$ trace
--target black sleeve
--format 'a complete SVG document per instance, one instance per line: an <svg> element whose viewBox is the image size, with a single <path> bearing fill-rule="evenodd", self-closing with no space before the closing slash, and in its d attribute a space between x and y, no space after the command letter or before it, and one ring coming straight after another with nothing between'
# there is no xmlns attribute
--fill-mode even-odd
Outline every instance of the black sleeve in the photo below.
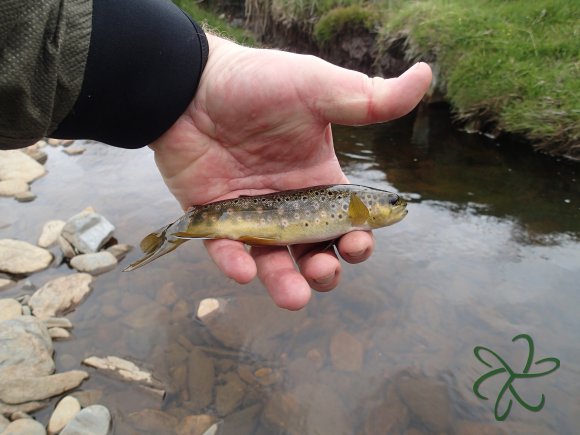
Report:
<svg viewBox="0 0 580 435"><path fill-rule="evenodd" d="M93 0L92 30L88 55L81 92L72 110L53 132L50 137L92 139L123 148L137 148L148 144L157 138L170 127L184 111L193 98L208 56L207 40L202 29L174 4L165 0Z"/></svg>

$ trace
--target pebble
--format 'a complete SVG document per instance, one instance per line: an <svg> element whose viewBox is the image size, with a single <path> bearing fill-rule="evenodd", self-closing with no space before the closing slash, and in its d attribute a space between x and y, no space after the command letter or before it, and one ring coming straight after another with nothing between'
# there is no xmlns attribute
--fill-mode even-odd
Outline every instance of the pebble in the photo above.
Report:
<svg viewBox="0 0 580 435"><path fill-rule="evenodd" d="M168 282L157 292L155 298L156 302L165 306L171 306L176 303L179 298L179 295L175 287L175 282Z"/></svg>
<svg viewBox="0 0 580 435"><path fill-rule="evenodd" d="M15 200L22 203L32 202L33 201L37 198L36 194L33 193L29 191L23 191L15 194L14 197Z"/></svg>
<svg viewBox="0 0 580 435"><path fill-rule="evenodd" d="M71 396L66 396L58 403L50 418L47 429L49 434L55 434L61 431L75 416L81 410L81 406L78 400Z"/></svg>
<svg viewBox="0 0 580 435"><path fill-rule="evenodd" d="M83 154L86 150L86 148L79 146L71 146L61 150L65 153L72 156Z"/></svg>
<svg viewBox="0 0 580 435"><path fill-rule="evenodd" d="M129 414L128 419L131 425L142 433L149 433L162 434L173 433L179 421L176 417L157 409L146 409Z"/></svg>
<svg viewBox="0 0 580 435"><path fill-rule="evenodd" d="M46 142L40 141L35 144L19 150L32 158L40 164L43 165L45 164L48 158L47 153L42 150L43 147L46 146Z"/></svg>
<svg viewBox="0 0 580 435"><path fill-rule="evenodd" d="M45 324L47 328L65 328L70 329L73 327L72 322L68 319L64 317L51 317L49 318L43 319L43 323Z"/></svg>
<svg viewBox="0 0 580 435"><path fill-rule="evenodd" d="M12 197L29 191L29 186L27 182L23 180L19 179L12 179L0 181L0 196L8 197Z"/></svg>
<svg viewBox="0 0 580 435"><path fill-rule="evenodd" d="M77 387L88 377L88 373L78 370L71 371L45 376L27 376L20 378L12 378L0 380L0 400L8 404L19 404L31 401L43 400L57 395Z"/></svg>
<svg viewBox="0 0 580 435"><path fill-rule="evenodd" d="M80 272L86 272L92 275L98 275L114 269L118 263L114 255L106 251L102 251L94 253L83 254L73 257L70 262L71 266Z"/></svg>
<svg viewBox="0 0 580 435"><path fill-rule="evenodd" d="M332 337L330 344L330 355L333 366L338 370L357 372L362 369L364 352L362 344L356 337L349 333L344 331L340 331Z"/></svg>
<svg viewBox="0 0 580 435"><path fill-rule="evenodd" d="M218 415L223 416L230 414L234 410L240 406L245 393L245 386L237 375L230 372L228 375L228 381L223 385L216 386L216 392L215 407Z"/></svg>
<svg viewBox="0 0 580 435"><path fill-rule="evenodd" d="M105 218L101 215L93 212L84 211L71 217L66 223L61 232L62 237L66 240L80 253L86 254L98 252L101 247L111 238L115 227Z"/></svg>
<svg viewBox="0 0 580 435"><path fill-rule="evenodd" d="M73 257L77 254L73 245L60 235L58 237L58 243L61 250L65 258L71 258Z"/></svg>
<svg viewBox="0 0 580 435"><path fill-rule="evenodd" d="M102 398L103 394L102 390L91 389L89 390L80 391L76 391L70 395L77 399L82 407L85 408L92 405L97 404L100 400Z"/></svg>
<svg viewBox="0 0 580 435"><path fill-rule="evenodd" d="M36 291L29 300L29 304L33 311L34 315L41 319L44 319L57 316L74 308L80 303L91 290L92 275L85 273L76 273L54 279L48 282Z"/></svg>
<svg viewBox="0 0 580 435"><path fill-rule="evenodd" d="M5 429L2 435L47 435L44 426L40 423L32 419L19 419L10 423Z"/></svg>
<svg viewBox="0 0 580 435"><path fill-rule="evenodd" d="M121 261L126 255L128 253L133 249L133 246L132 246L128 244L116 244L112 246L111 246L105 250L107 251L114 255L117 260L117 261Z"/></svg>
<svg viewBox="0 0 580 435"><path fill-rule="evenodd" d="M177 435L204 435L209 428L216 423L216 417L210 415L204 414L198 415L191 415L184 417L177 427L176 430Z"/></svg>
<svg viewBox="0 0 580 435"><path fill-rule="evenodd" d="M111 423L111 416L109 410L105 407L101 405L93 405L81 410L65 427L60 433L60 435L108 435Z"/></svg>
<svg viewBox="0 0 580 435"><path fill-rule="evenodd" d="M69 140L52 138L48 138L46 141L48 144L54 147L61 146L66 147L72 145L74 142L74 140Z"/></svg>
<svg viewBox="0 0 580 435"><path fill-rule="evenodd" d="M15 284L15 282L9 279L1 278L0 279L0 291L7 289L13 285Z"/></svg>
<svg viewBox="0 0 580 435"><path fill-rule="evenodd" d="M91 356L83 360L83 364L101 370L112 372L119 376L125 380L144 384L159 390L162 390L162 384L149 372L140 368L132 362L115 356L108 356L104 358L100 358L95 356Z"/></svg>
<svg viewBox="0 0 580 435"><path fill-rule="evenodd" d="M46 269L51 263L53 258L51 253L45 249L33 245L27 242L11 239L0 239L0 272L5 272L13 274L28 274L40 271Z"/></svg>
<svg viewBox="0 0 580 435"><path fill-rule="evenodd" d="M66 329L58 327L53 327L55 328L50 328L49 327L48 332L50 336L53 340L60 339L67 339L71 337L71 336L70 332Z"/></svg>
<svg viewBox="0 0 580 435"><path fill-rule="evenodd" d="M203 321L205 318L206 322L213 313L217 313L220 307L220 301L215 298L207 298L202 300L199 304L196 316Z"/></svg>
<svg viewBox="0 0 580 435"><path fill-rule="evenodd" d="M22 308L20 304L17 300L10 298L0 299L0 322L22 316Z"/></svg>
<svg viewBox="0 0 580 435"><path fill-rule="evenodd" d="M46 172L45 168L31 157L18 150L10 150L6 151L0 151L0 180L10 180L15 179L22 180L27 183L30 183L38 178L42 177Z"/></svg>
<svg viewBox="0 0 580 435"><path fill-rule="evenodd" d="M190 401L193 405L195 409L201 409L211 404L213 400L213 388L215 373L215 369L214 360L206 355L202 350L195 348L190 351L187 364L188 370L188 384Z"/></svg>
<svg viewBox="0 0 580 435"><path fill-rule="evenodd" d="M3 432L10 422L8 419L1 414L0 415L0 434L4 433Z"/></svg>
<svg viewBox="0 0 580 435"><path fill-rule="evenodd" d="M62 220L52 220L45 223L42 229L41 234L39 238L37 243L41 248L47 248L57 243L58 239L63 228L66 222Z"/></svg>

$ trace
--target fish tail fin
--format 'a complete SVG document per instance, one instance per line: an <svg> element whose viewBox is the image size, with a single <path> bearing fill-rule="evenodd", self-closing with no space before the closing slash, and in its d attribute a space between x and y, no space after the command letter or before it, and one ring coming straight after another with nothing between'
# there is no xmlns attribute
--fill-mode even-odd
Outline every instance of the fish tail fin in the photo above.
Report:
<svg viewBox="0 0 580 435"><path fill-rule="evenodd" d="M134 270L149 263L154 260L172 251L187 240L182 239L178 239L174 237L168 238L166 232L176 223L172 223L148 235L141 241L140 246L144 256L131 264L122 271L126 272Z"/></svg>

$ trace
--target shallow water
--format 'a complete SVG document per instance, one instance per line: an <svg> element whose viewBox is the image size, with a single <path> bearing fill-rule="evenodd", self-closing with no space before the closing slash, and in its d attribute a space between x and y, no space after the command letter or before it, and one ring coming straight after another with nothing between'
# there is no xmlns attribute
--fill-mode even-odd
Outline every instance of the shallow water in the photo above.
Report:
<svg viewBox="0 0 580 435"><path fill-rule="evenodd" d="M242 287L222 277L205 254L202 244L193 242L133 273L113 271L95 278L92 295L68 316L74 324L73 339L55 344L57 370L79 369L81 360L89 355L126 357L147 368L168 387L164 400L133 386L92 371L81 389L100 391L98 402L112 410L115 434L170 433L189 415L208 413L221 420L219 434L282 434L475 433L576 433L580 424L580 167L452 129L445 111L433 108L394 123L368 128L335 127L335 142L341 163L352 182L398 191L410 198L409 215L400 224L376 232L377 252L364 265L346 266L342 284L332 293L316 295L305 310L291 314L275 308L258 282ZM182 214L164 186L148 149L126 151L91 143L83 156L72 157L49 147L48 175L32 184L38 199L25 205L0 197L0 238L12 237L35 243L44 222L51 219L65 219L90 205L116 225L115 237L122 243L137 245L143 235ZM533 413L515 401L506 422L495 421L493 405L508 376L499 374L483 384L481 390L490 400L477 399L472 389L476 379L501 365L486 353L487 368L473 355L475 346L485 346L504 358L515 372L522 373L529 353L525 342L511 339L525 332L535 343L534 363L549 356L560 359L561 368L547 376L514 381L514 388L528 404L536 405L544 393L545 406ZM198 303L206 297L222 297L232 309L213 333L194 318ZM53 277L70 272L66 265L56 266L28 278L36 288ZM1 293L2 297L32 292L22 284ZM55 401L35 416L46 423ZM530 373L547 370L549 363L531 365ZM123 262L123 267L140 255L134 251ZM499 407L504 411L511 396L508 392ZM160 410L164 413L139 413L145 409Z"/></svg>

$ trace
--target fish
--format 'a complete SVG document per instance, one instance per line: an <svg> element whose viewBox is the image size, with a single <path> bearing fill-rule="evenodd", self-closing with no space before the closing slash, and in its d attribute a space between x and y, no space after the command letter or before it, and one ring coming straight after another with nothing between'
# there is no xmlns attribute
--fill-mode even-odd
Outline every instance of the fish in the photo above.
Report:
<svg viewBox="0 0 580 435"><path fill-rule="evenodd" d="M366 186L350 184L316 186L252 196L243 196L190 207L182 217L146 236L139 244L144 256L130 265L123 271L132 271L172 251L189 239L230 239L254 246L279 246L330 241L354 230L372 230L391 225L403 219L407 213L405 200L395 193Z"/></svg>

